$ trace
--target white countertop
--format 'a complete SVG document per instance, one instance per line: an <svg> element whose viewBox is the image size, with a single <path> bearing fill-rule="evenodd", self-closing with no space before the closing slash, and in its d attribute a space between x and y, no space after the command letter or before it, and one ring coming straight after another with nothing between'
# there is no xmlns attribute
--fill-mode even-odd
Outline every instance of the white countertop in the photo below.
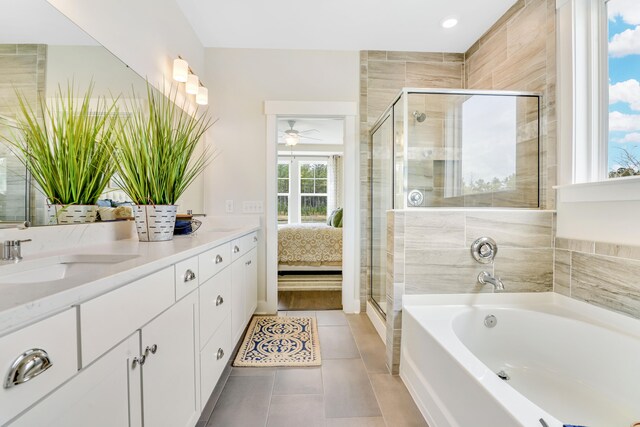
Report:
<svg viewBox="0 0 640 427"><path fill-rule="evenodd" d="M136 239L114 241L109 243L92 246L84 246L36 256L25 256L24 261L32 262L38 259L45 259L60 255L89 254L93 255L114 254L130 254L134 256L129 260L115 264L108 264L87 277L71 277L55 281L36 283L4 284L0 285L0 336L4 335L36 321L49 316L113 290L145 276L259 229L257 226L245 226L226 231L212 232L200 231L190 236L174 236L173 240L165 242L140 242ZM0 275L3 274L4 264L0 269Z"/></svg>

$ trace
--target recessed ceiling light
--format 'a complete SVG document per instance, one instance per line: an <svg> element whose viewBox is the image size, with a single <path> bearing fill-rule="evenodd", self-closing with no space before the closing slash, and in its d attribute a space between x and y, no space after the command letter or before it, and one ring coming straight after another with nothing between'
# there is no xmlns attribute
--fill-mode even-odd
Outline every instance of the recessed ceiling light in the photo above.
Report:
<svg viewBox="0 0 640 427"><path fill-rule="evenodd" d="M441 23L442 27L446 29L452 28L458 24L458 19L454 18L445 18Z"/></svg>

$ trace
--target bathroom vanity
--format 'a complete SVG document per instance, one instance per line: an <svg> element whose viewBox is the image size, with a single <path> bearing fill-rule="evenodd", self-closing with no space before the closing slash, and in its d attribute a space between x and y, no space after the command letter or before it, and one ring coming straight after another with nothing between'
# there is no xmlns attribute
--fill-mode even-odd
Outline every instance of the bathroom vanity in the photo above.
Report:
<svg viewBox="0 0 640 427"><path fill-rule="evenodd" d="M0 267L0 372L3 376L0 391L0 426L194 426L257 305L257 226L220 232L199 232L197 236L177 237L171 242L145 244L132 240L115 241L104 245L65 250L52 256L45 255L13 265Z"/></svg>

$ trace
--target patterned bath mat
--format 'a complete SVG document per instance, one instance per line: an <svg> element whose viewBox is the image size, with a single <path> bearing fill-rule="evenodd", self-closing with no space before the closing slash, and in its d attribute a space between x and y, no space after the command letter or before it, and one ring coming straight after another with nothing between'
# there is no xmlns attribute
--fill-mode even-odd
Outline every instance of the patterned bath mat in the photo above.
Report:
<svg viewBox="0 0 640 427"><path fill-rule="evenodd" d="M313 317L256 316L252 320L232 366L241 367L313 366L321 365L320 347L316 321Z"/></svg>

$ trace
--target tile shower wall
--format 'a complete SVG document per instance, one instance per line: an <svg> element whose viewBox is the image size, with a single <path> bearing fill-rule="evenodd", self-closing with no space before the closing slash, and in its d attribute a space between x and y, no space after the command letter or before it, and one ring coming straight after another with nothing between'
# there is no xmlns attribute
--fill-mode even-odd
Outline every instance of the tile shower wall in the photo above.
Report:
<svg viewBox="0 0 640 427"><path fill-rule="evenodd" d="M361 260L361 310L365 310L370 267L370 250L369 246L371 221L370 210L370 176L371 148L369 134L370 128L404 87L459 88L464 87L464 53L423 52L369 51L361 51L360 56L360 180L361 208Z"/></svg>
<svg viewBox="0 0 640 427"><path fill-rule="evenodd" d="M39 117L42 118L42 112L37 101L39 95L43 96L45 88L47 52L47 45L19 44L1 44L0 49L0 115L9 119L14 119L19 108L15 90L20 91L35 110ZM24 220L26 183L25 170L21 163L4 144L0 144L0 221L9 221ZM44 211L44 202L39 193L32 192L30 197L32 206L42 206L40 210ZM2 128L0 136L8 136L10 131L6 128Z"/></svg>
<svg viewBox="0 0 640 427"><path fill-rule="evenodd" d="M543 95L541 108L542 112L540 162L540 200L542 208L555 209L555 192L551 189L556 183L556 101L555 97L556 83L556 0L518 0L465 54L465 87L471 89L514 90L539 92Z"/></svg>
<svg viewBox="0 0 640 427"><path fill-rule="evenodd" d="M506 292L543 292L553 290L553 211L542 210L444 209L431 209L391 211L387 214L388 227L387 240L387 364L392 373L398 372L401 325L402 295L407 294L475 293L493 291L492 286L482 286L477 283L477 276L482 271L487 271L502 279ZM484 236L493 238L498 243L498 252L494 264L480 264L473 259L470 252L470 246L476 239Z"/></svg>
<svg viewBox="0 0 640 427"><path fill-rule="evenodd" d="M554 291L558 293L633 317L640 318L640 283L638 279L640 275L640 246L630 246L591 241L573 240L562 238L556 238L555 247L554 280Z"/></svg>

